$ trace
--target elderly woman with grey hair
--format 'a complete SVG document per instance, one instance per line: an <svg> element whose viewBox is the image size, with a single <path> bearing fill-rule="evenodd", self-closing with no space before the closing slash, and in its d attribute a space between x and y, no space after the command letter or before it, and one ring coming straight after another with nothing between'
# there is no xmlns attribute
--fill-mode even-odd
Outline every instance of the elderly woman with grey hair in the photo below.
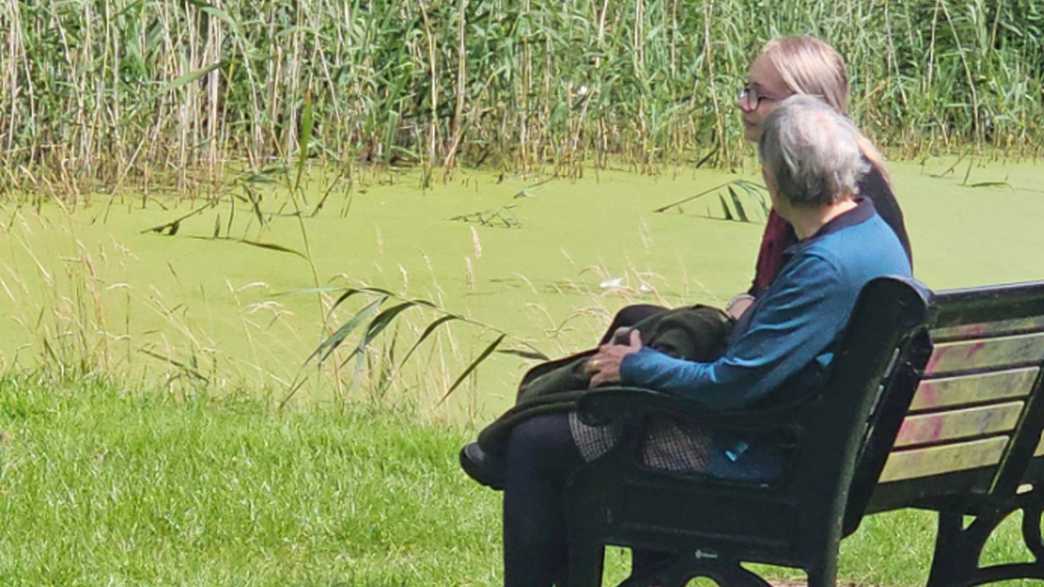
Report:
<svg viewBox="0 0 1044 587"><path fill-rule="evenodd" d="M739 408L784 399L818 384L831 362L833 348L863 286L876 276L910 274L910 264L896 233L877 215L870 200L856 197L858 182L867 169L859 144L863 137L848 119L816 98L795 95L783 101L765 120L758 151L775 210L794 227L799 241L789 248L780 274L734 326L725 353L714 362L700 363L674 358L643 346L637 331L632 331L629 343L603 345L588 365L593 384L618 383L680 394L706 405L708 409ZM514 428L508 441L504 490L504 585L547 587L567 573L562 491L571 473L601 452L579 447L570 430L569 413L533 417ZM675 444L677 459L683 466L726 478L767 479L781 474L783 456L769 440L687 428ZM603 447L613 446L618 432L608 428L590 430ZM645 444L657 444L656 434L677 435L680 430L665 423L662 432L653 428Z"/></svg>

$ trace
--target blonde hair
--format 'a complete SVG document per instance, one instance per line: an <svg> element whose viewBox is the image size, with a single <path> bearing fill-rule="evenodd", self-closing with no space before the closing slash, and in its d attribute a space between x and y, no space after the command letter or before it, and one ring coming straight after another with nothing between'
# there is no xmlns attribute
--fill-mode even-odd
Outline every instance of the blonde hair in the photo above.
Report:
<svg viewBox="0 0 1044 587"><path fill-rule="evenodd" d="M805 94L818 97L838 112L848 116L849 85L846 64L840 54L828 43L809 35L777 37L766 43L760 53L770 61L792 94ZM881 153L869 139L860 134L858 143L861 151L875 169L879 171L887 184L891 187L891 181Z"/></svg>

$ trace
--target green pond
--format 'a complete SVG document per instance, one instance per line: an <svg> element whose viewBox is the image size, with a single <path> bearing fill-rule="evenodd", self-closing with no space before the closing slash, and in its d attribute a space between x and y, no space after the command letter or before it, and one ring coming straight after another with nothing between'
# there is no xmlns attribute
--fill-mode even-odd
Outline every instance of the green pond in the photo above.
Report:
<svg viewBox="0 0 1044 587"><path fill-rule="evenodd" d="M0 208L0 308L4 316L0 369L47 367L112 375L128 384L172 389L255 390L282 401L294 382L304 382L293 398L325 401L346 397L407 401L438 419L485 418L511 404L515 381L534 360L496 352L442 405L437 402L453 381L502 331L508 334L500 350L538 349L550 357L590 345L617 309L632 302L720 304L749 285L764 214L757 199L735 188L749 222L726 219L721 202L731 197L725 187L660 214L655 209L737 179L760 181L752 166L738 174L678 167L651 178L623 170L589 171L579 180L465 171L422 191L418 171L373 174L350 191L335 185L321 210L311 215L332 181L313 173L302 218L293 215L287 189L261 184L254 188L262 198L256 210L236 187L201 212L180 222L174 235L146 231L203 207L207 201L161 195L93 196L76 205L7 203ZM890 165L913 245L916 276L935 289L1044 278L1039 224L1044 215L1044 165L1033 162L954 163L954 158ZM439 312L420 306L404 310L359 359L346 360L359 340L357 330L321 368L306 360L323 339L375 298L358 294L330 311L341 287L380 286L406 299L424 299L478 324L456 320L439 326L401 369L392 369ZM283 247L305 255L243 243L240 239Z"/></svg>

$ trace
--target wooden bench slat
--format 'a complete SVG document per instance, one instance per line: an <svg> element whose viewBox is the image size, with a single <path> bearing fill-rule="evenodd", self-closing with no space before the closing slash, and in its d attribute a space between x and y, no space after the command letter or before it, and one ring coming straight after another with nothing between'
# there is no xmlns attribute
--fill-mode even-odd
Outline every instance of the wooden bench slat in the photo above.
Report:
<svg viewBox="0 0 1044 587"><path fill-rule="evenodd" d="M960 371L1039 361L1044 360L1044 333L1027 334L1003 337L978 339L947 343L941 343L936 345L925 369L925 375L941 375L947 372Z"/></svg>
<svg viewBox="0 0 1044 587"><path fill-rule="evenodd" d="M932 340L943 341L953 339L980 338L991 336L999 336L1037 330L1044 330L1044 316L1031 316L1033 317L966 324L956 326L940 328L932 330Z"/></svg>
<svg viewBox="0 0 1044 587"><path fill-rule="evenodd" d="M1011 431L1018 421L1025 402L1019 401L920 415L908 416L903 422L895 442L896 447L908 446Z"/></svg>
<svg viewBox="0 0 1044 587"><path fill-rule="evenodd" d="M1037 366L1018 369L927 380L922 380L910 405L910 411L942 408L972 403L979 403L1002 399L1024 397L1029 394L1039 372Z"/></svg>
<svg viewBox="0 0 1044 587"><path fill-rule="evenodd" d="M977 468L997 464L1000 460L1009 441L1009 436L1001 436L960 443L946 445L895 451L890 454L880 477L881 483Z"/></svg>

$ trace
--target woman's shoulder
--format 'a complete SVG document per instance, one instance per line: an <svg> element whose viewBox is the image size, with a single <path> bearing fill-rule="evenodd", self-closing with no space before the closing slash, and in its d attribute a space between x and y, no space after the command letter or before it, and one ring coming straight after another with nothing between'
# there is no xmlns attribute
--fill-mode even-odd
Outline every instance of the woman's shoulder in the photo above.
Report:
<svg viewBox="0 0 1044 587"><path fill-rule="evenodd" d="M905 251L908 260L912 262L912 251L905 225L904 215L894 194L891 183L882 168L867 160L870 166L869 170L858 183L859 195L869 199L873 204L877 212L898 238Z"/></svg>
<svg viewBox="0 0 1044 587"><path fill-rule="evenodd" d="M894 258L901 258L905 261L904 250L901 243L888 223L878 214L872 214L864 219L850 223L838 230L834 230L820 238L814 239L803 252L804 256L815 258L818 262L826 262L842 271L850 267L883 263L892 268Z"/></svg>

